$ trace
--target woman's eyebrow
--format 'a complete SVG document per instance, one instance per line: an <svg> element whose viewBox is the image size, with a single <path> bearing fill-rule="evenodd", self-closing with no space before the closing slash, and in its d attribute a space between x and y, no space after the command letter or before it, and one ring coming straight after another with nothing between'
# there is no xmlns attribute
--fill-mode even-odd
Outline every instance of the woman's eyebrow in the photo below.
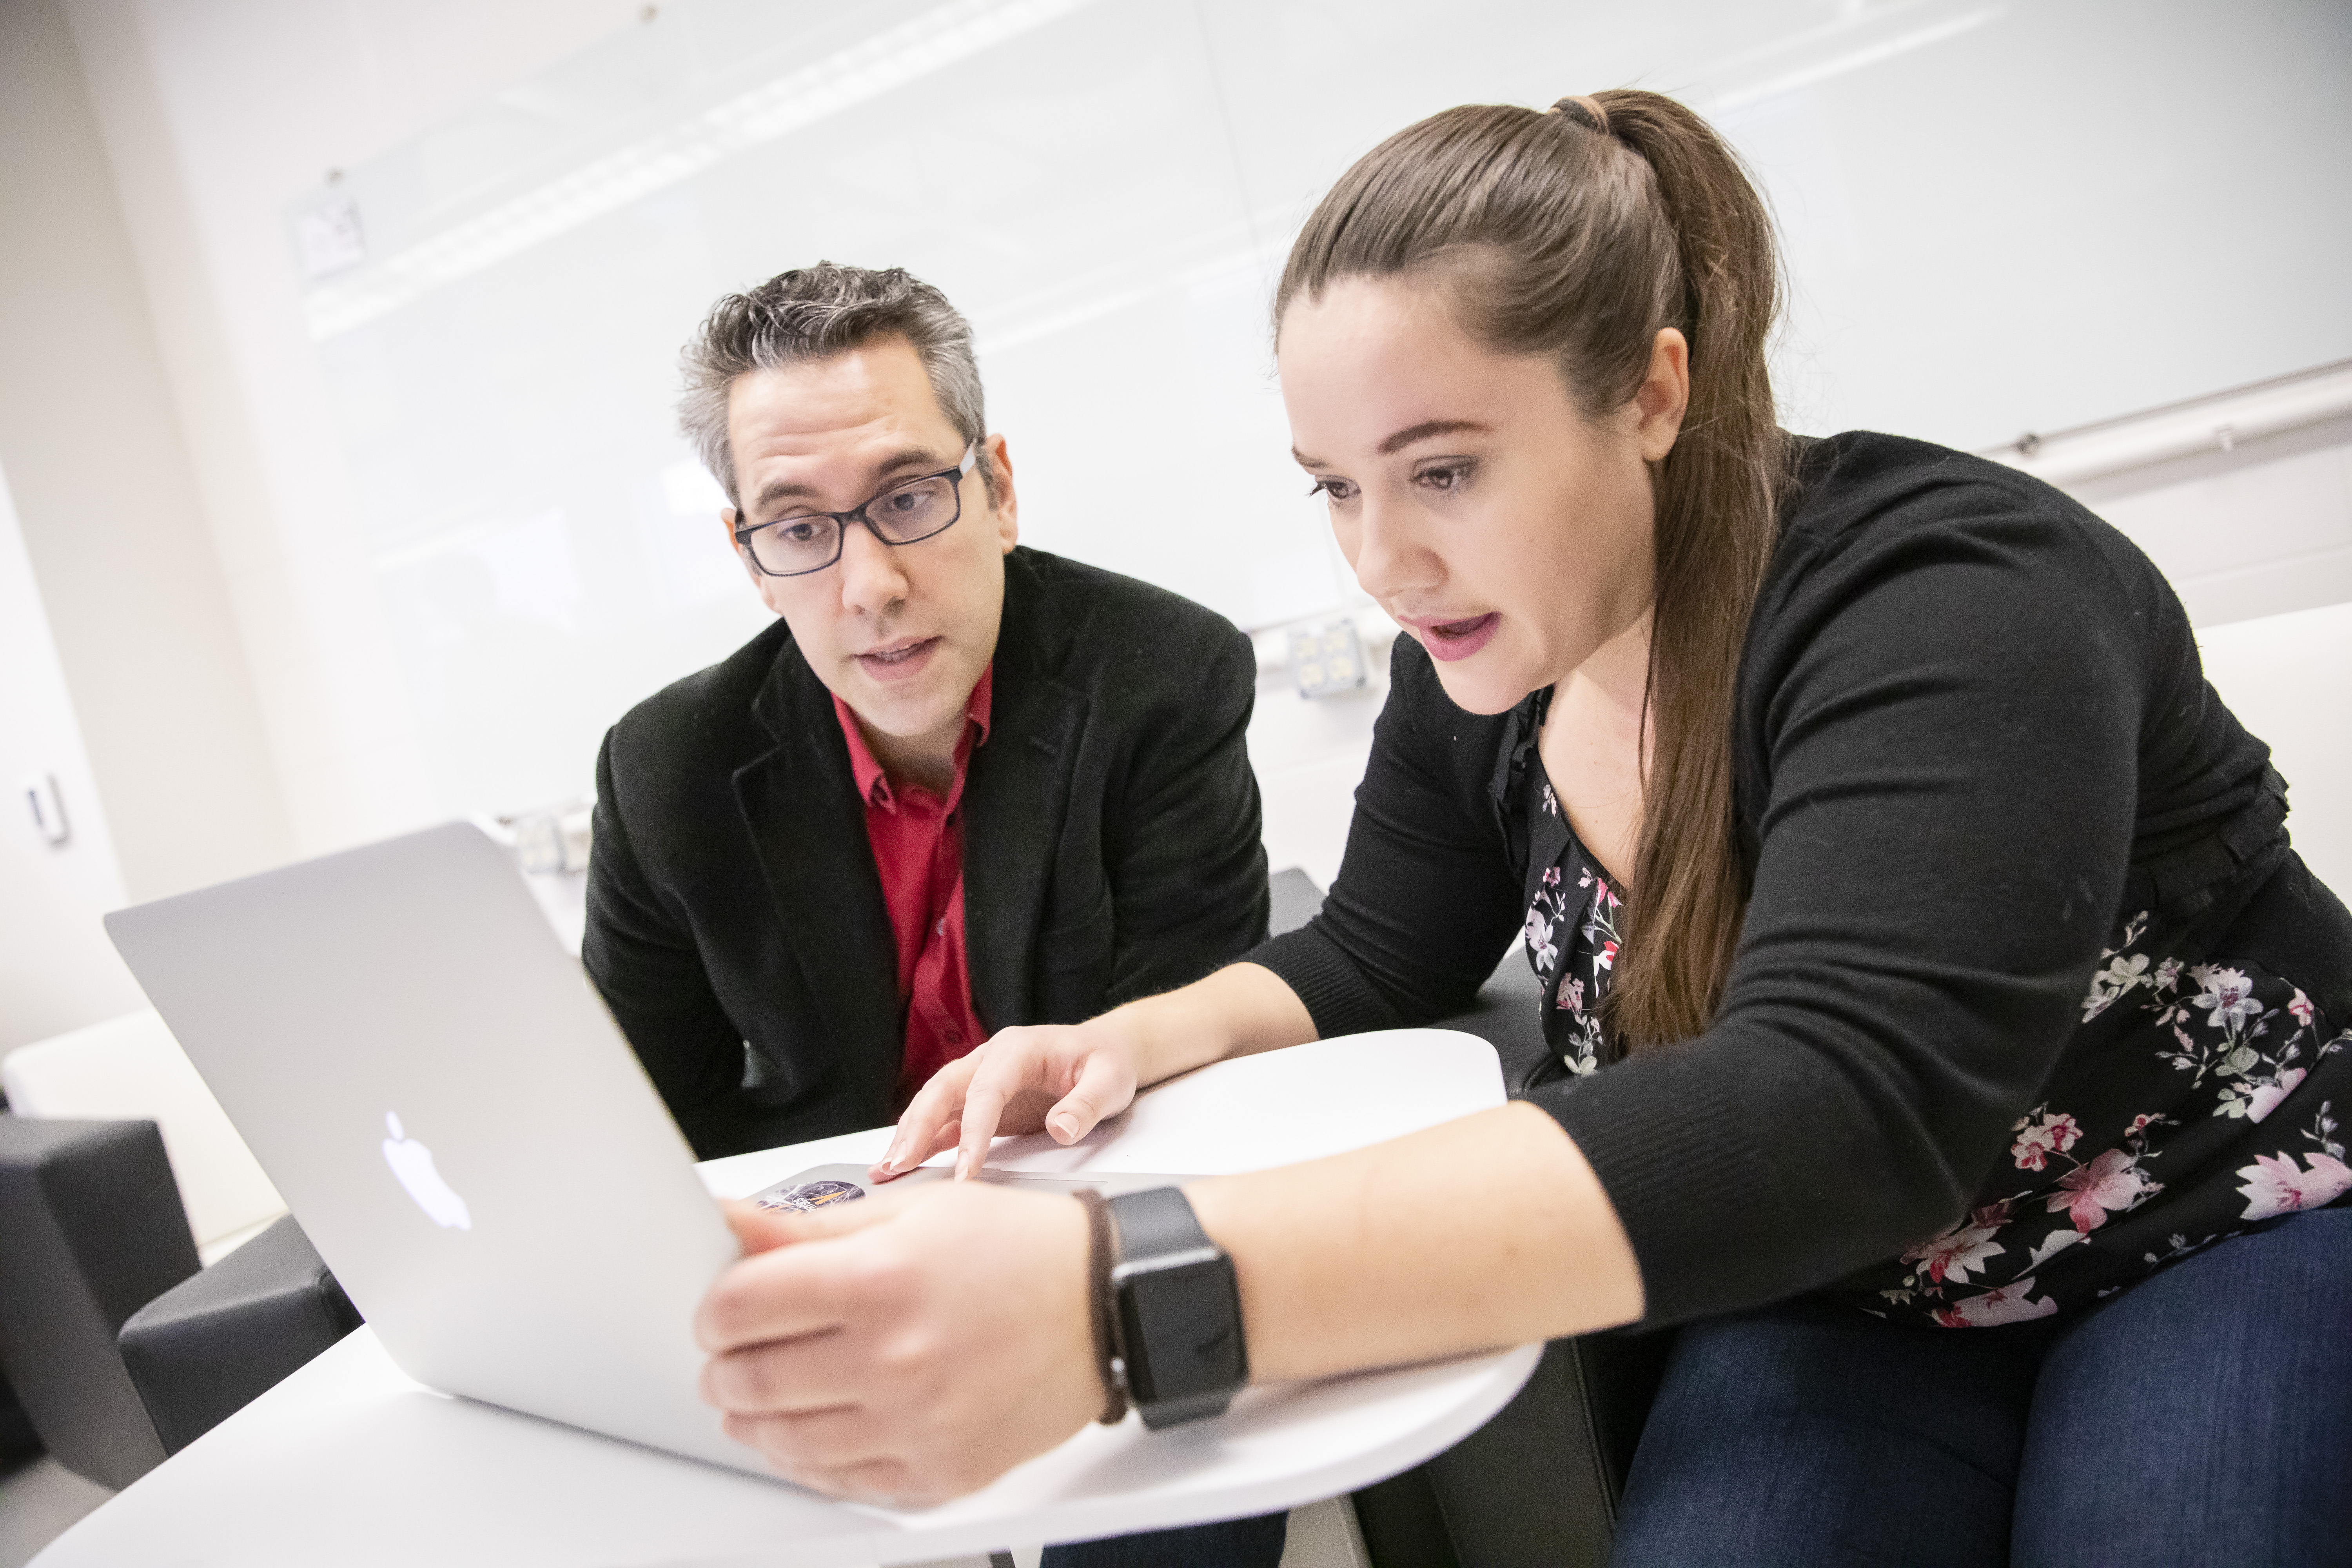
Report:
<svg viewBox="0 0 2352 1568"><path fill-rule="evenodd" d="M1417 442L1433 437L1466 431L1490 434L1493 426L1482 422L1454 419L1425 421L1393 434L1381 442L1376 450L1381 455L1390 455ZM1299 466L1311 470L1328 466L1321 459L1308 456L1293 447L1290 454Z"/></svg>
<svg viewBox="0 0 2352 1568"><path fill-rule="evenodd" d="M1475 421L1455 419L1425 421L1395 433L1381 442L1377 449L1381 455L1391 455L1411 445L1432 437L1466 431L1485 433L1491 431L1492 426Z"/></svg>

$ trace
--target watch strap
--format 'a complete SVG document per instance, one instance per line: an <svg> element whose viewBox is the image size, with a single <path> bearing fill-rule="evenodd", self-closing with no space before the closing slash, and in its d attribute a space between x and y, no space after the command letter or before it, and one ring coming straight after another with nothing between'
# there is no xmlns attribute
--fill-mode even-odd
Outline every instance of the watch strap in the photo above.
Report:
<svg viewBox="0 0 2352 1568"><path fill-rule="evenodd" d="M1118 1348L1117 1308L1110 1278L1116 1249L1106 1198L1092 1187L1079 1186L1074 1194L1087 1212L1088 1226L1088 1310L1097 1372L1105 1393L1105 1405L1097 1419L1107 1426L1122 1422L1129 1406L1123 1365Z"/></svg>
<svg viewBox="0 0 2352 1568"><path fill-rule="evenodd" d="M1217 1249L1201 1226L1188 1200L1180 1187L1166 1186L1123 1194L1107 1201L1117 1232L1118 1262Z"/></svg>

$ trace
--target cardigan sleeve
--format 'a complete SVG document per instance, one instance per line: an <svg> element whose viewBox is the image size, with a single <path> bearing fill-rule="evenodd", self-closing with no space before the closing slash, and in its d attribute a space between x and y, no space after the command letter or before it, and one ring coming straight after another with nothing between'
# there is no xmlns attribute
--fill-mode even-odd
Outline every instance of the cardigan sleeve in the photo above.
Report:
<svg viewBox="0 0 2352 1568"><path fill-rule="evenodd" d="M1519 883L1486 789L1507 719L1468 715L1446 700L1425 649L1402 636L1391 651L1391 689L1378 721L1364 778L1358 790L1341 868L1321 910L1307 927L1272 939L1244 956L1279 974L1306 1005L1320 1037L1426 1023L1466 1010L1520 926Z"/></svg>
<svg viewBox="0 0 2352 1568"><path fill-rule="evenodd" d="M2134 827L2144 620L2105 563L2093 521L2050 498L1978 483L1930 526L1875 526L1779 600L1769 626L1751 637L1742 703L1764 779L1752 899L1716 1022L1704 1035L1533 1092L1591 1160L1633 1241L1653 1325L1743 1309L1815 1289L1932 1236L1961 1214L2065 1047L2122 890Z"/></svg>

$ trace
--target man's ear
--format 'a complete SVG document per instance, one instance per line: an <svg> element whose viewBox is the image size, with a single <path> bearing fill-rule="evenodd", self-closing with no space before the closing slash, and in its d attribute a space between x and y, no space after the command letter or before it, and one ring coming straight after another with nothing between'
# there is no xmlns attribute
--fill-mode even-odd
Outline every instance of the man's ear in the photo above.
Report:
<svg viewBox="0 0 2352 1568"><path fill-rule="evenodd" d="M992 465L995 476L994 506L1001 551L1008 554L1018 542L1017 500L1008 447L1003 437L1000 434L989 437L983 444L985 460Z"/></svg>
<svg viewBox="0 0 2352 1568"><path fill-rule="evenodd" d="M736 520L740 514L732 509L723 509L718 515L726 537L728 550L738 561L755 588L759 587L761 575L749 558L748 552L735 537Z"/></svg>

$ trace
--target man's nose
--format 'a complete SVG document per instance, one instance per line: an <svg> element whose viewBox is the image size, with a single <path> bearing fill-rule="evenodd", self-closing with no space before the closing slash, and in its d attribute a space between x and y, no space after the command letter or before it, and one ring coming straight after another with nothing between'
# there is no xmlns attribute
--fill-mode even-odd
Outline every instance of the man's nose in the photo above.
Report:
<svg viewBox="0 0 2352 1568"><path fill-rule="evenodd" d="M842 603L845 609L855 614L879 616L908 596L909 587L899 560L899 552L881 542L862 523L851 522L845 532L840 563Z"/></svg>

